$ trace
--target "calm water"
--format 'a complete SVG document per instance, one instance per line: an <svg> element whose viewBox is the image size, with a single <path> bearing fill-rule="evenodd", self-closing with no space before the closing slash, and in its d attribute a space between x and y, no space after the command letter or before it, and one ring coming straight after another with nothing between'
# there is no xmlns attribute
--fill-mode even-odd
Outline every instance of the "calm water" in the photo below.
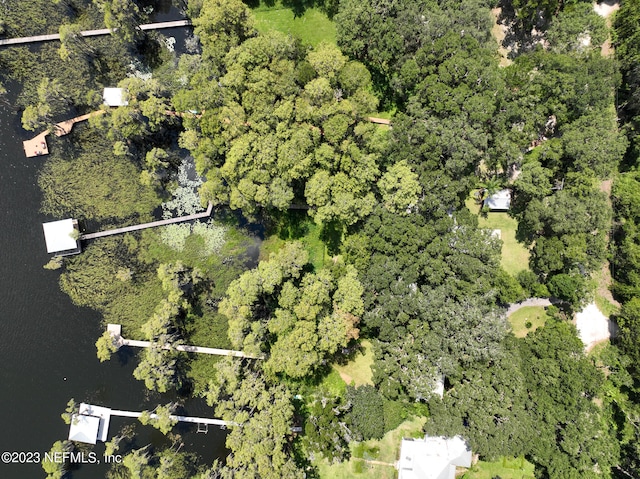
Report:
<svg viewBox="0 0 640 479"><path fill-rule="evenodd" d="M2 419L0 433L0 451L48 451L55 441L68 438L68 426L59 418L70 398L119 409L132 410L150 409L173 398L155 394L149 395L142 383L133 379L132 372L137 363L135 356L116 358L101 364L96 357L94 342L102 332L99 315L93 311L76 307L58 288L59 272L46 270L41 267L48 261L41 224L58 218L47 217L39 213L41 197L37 184L37 174L44 160L36 158L25 159L21 141L32 136L20 127L19 113L10 106L17 91L9 85L10 93L0 100L0 409ZM224 456L224 433L211 426L208 434L197 434L194 428L178 429L187 445L186 450L198 452L208 464L216 457ZM0 463L0 479L36 479L46 476L39 464L9 465ZM106 469L105 465L86 465L72 472L72 479L94 479L104 477ZM161 435L155 430L138 425L137 446L163 441ZM188 415L211 417L213 412L200 401L187 402L185 411ZM137 421L115 417L110 428L110 438L123 426ZM104 447L99 443L94 450L101 457Z"/></svg>

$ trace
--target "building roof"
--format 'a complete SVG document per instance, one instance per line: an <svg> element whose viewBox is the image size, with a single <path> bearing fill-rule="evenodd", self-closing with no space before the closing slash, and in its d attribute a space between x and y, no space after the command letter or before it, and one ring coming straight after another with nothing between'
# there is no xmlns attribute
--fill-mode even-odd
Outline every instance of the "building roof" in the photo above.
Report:
<svg viewBox="0 0 640 479"><path fill-rule="evenodd" d="M83 414L73 414L70 427L68 439L79 442L87 443L95 445L98 437L98 433L100 425L100 418L95 416L91 416Z"/></svg>
<svg viewBox="0 0 640 479"><path fill-rule="evenodd" d="M504 189L497 192L492 195L484 200L484 206L488 207L490 211L497 210L504 211L509 210L511 201L511 191L508 189Z"/></svg>
<svg viewBox="0 0 640 479"><path fill-rule="evenodd" d="M115 107L120 106L124 106L128 105L128 101L125 98L125 92L123 88L104 88L103 94L103 98L104 102L107 106Z"/></svg>
<svg viewBox="0 0 640 479"><path fill-rule="evenodd" d="M77 228L77 221L70 219L66 219L62 220L44 223L43 222L43 227L46 245L48 253L56 253L79 249L78 241L73 237Z"/></svg>
<svg viewBox="0 0 640 479"><path fill-rule="evenodd" d="M455 479L456 466L471 467L471 451L465 440L459 436L451 438L425 436L424 439L411 440L403 439L401 444L400 459L398 463L399 474L398 479Z"/></svg>
<svg viewBox="0 0 640 479"><path fill-rule="evenodd" d="M100 419L99 428L97 432L97 439L103 442L107 442L111 413L111 409L105 407L97 406L85 403L81 403L79 407L79 413L90 416L97 417Z"/></svg>

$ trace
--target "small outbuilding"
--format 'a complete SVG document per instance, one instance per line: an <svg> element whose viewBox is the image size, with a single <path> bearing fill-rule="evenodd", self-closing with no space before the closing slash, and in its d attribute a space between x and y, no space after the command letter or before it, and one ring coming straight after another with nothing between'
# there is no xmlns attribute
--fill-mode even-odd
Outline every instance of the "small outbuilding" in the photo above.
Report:
<svg viewBox="0 0 640 479"><path fill-rule="evenodd" d="M491 211L507 211L510 209L511 199L511 191L508 189L504 189L495 193L484 200L483 206L488 208Z"/></svg>
<svg viewBox="0 0 640 479"><path fill-rule="evenodd" d="M112 107L124 106L128 105L128 101L126 99L126 93L125 89L121 88L104 88L103 93L103 100L105 105Z"/></svg>
<svg viewBox="0 0 640 479"><path fill-rule="evenodd" d="M96 445L100 424L100 418L83 414L75 414L72 416L68 439L74 441Z"/></svg>
<svg viewBox="0 0 640 479"><path fill-rule="evenodd" d="M68 439L71 440L95 445L98 440L106 442L108 438L108 433L111 413L111 409L84 403L80 403L78 413L72 415Z"/></svg>
<svg viewBox="0 0 640 479"><path fill-rule="evenodd" d="M74 219L65 219L63 220L43 223L43 228L47 250L48 253L52 253L59 256L65 256L81 253L81 246L79 240L79 232L78 221Z"/></svg>
<svg viewBox="0 0 640 479"><path fill-rule="evenodd" d="M456 467L470 467L472 460L472 452L466 441L458 435L452 438L426 436L422 439L402 439L400 457L398 464L399 474L397 479L455 479L456 473Z"/></svg>

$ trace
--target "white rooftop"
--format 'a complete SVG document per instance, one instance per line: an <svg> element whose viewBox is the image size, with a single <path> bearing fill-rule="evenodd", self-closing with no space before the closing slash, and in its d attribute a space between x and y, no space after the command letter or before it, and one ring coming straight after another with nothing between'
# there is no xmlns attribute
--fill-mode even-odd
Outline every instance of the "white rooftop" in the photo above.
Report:
<svg viewBox="0 0 640 479"><path fill-rule="evenodd" d="M128 101L125 100L125 92L123 88L104 88L103 94L103 98L104 102L107 106L115 107L120 106L124 106L128 105Z"/></svg>
<svg viewBox="0 0 640 479"><path fill-rule="evenodd" d="M508 189L504 189L499 191L487 198L484 202L484 206L486 206L491 210L499 210L504 211L509 210L511 201L511 191Z"/></svg>
<svg viewBox="0 0 640 479"><path fill-rule="evenodd" d="M398 463L399 474L398 479L455 479L456 467L471 467L471 451L465 440L458 435L452 438L436 437L427 437L423 439L411 440L403 439L401 444L400 459Z"/></svg>
<svg viewBox="0 0 640 479"><path fill-rule="evenodd" d="M99 440L103 442L107 442L111 411L112 409L83 403L79 406L78 414L73 415L68 439L80 442L95 444Z"/></svg>
<svg viewBox="0 0 640 479"><path fill-rule="evenodd" d="M78 244L77 240L73 238L77 223L72 219L66 219L47 223L43 223L43 227L46 245L48 253L56 253L66 251L78 249Z"/></svg>
<svg viewBox="0 0 640 479"><path fill-rule="evenodd" d="M95 445L97 441L100 424L100 418L98 417L81 414L73 414L70 427L68 440L71 440Z"/></svg>

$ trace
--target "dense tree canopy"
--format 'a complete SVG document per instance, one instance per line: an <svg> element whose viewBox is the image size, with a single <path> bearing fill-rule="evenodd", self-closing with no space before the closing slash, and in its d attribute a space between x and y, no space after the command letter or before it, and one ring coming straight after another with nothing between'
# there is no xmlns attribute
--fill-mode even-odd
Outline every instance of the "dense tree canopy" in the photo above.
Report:
<svg viewBox="0 0 640 479"><path fill-rule="evenodd" d="M282 2L299 13L311 5L336 8L337 44L322 42L311 48L298 38L265 28L241 0L192 0L183 5L194 22L187 53L177 58L137 29L156 2L117 0L63 2L78 15L42 7L60 22L61 44L37 52L2 50L0 64L26 83L20 98L25 129L47 128L73 105L85 111L99 107L101 87L118 85L126 90L128 105L112 108L62 139L51 138L52 153L40 176L45 212L105 221L134 222L150 215L163 197L175 196L161 206L165 215L198 210L200 200L214 202L225 227L199 222L95 241L78 257L64 260L61 284L77 305L95 307L109 320L122 317L128 337L148 339L152 346L142 351L134 375L156 392L178 391L204 394L215 416L230 422L226 443L230 455L204 471L193 467L193 458L170 450L130 449L112 477L295 479L313 475L318 454L334 462L349 459L355 441L379 438L413 414L428 417L424 430L430 434L465 437L482 460L522 455L535 464L540 478L612 477L612 470L627 477L638 472L637 346L640 328L639 182L634 160L621 161L629 143L619 128L615 100L619 81L616 62L598 51L609 31L588 1L518 0L501 6L522 48L509 49L511 64L500 68L489 7L485 0L361 0ZM621 166L631 170L617 178L612 194L616 216L614 265L615 291L624 303L619 313L620 337L616 354L587 356L573 326L555 317L522 338L511 335L504 308L527 294L554 295L578 308L590 294L591 276L607 260L611 215L606 182ZM518 239L530 249L530 268L513 277L500 266L501 241L481 228L469 208L470 192L480 184L479 201L503 187L511 188ZM614 37L626 86L621 100L629 131L634 133L638 112L637 2L623 2ZM194 344L243 350L257 359L191 357L172 348L191 339ZM349 369L362 336L370 342L374 362L355 386L347 386ZM244 256L239 225L260 218L261 261ZM111 50L78 32L98 17L115 29ZM141 417L166 433L174 426L169 404ZM116 352L108 332L97 342L101 360ZM316 223L296 222L289 208L306 210ZM177 167L185 151L189 150L194 171ZM541 40L539 48L525 43L534 25ZM368 116L392 117L390 127L373 124ZM10 16L6 32L20 32L20 20ZM59 65L39 66L51 54ZM240 212L237 217L223 213L227 206Z"/></svg>
<svg viewBox="0 0 640 479"><path fill-rule="evenodd" d="M224 61L226 73L220 77L215 95L219 99L207 109L197 127L201 133L192 145L200 170L208 176L202 192L204 198L252 213L260 206L282 210L295 201L309 204L310 213L319 222L337 220L350 224L371 212L376 199L371 189L380 174L379 165L384 133L363 120L365 115L375 110L377 101L370 92L370 78L363 66L348 61L335 46L321 44L307 55L295 39L274 33L250 38L229 51ZM188 96L199 97L198 89L212 87L208 85L198 85ZM192 133L187 132L182 139L186 142Z"/></svg>
<svg viewBox="0 0 640 479"><path fill-rule="evenodd" d="M310 374L329 356L358 336L357 324L363 312L362 287L357 278L357 272L351 265L333 272L326 269L316 273L304 272L304 268L308 263L308 255L300 243L288 243L278 254L272 255L269 261L262 261L256 269L247 272L231 284L224 299L220 305L220 311L229 318L229 334L234 347L256 354L267 351L269 356L264 365L265 371L272 374L283 373L287 376L298 378ZM335 277L340 271L341 277Z"/></svg>

